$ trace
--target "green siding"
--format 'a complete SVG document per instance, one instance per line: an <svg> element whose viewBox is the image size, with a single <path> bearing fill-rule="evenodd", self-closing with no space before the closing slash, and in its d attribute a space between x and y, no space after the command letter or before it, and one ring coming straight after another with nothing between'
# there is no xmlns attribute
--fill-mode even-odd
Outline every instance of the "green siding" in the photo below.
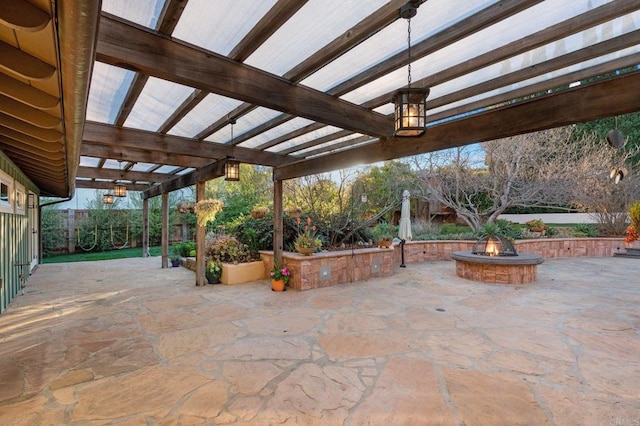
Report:
<svg viewBox="0 0 640 426"><path fill-rule="evenodd" d="M28 210L25 205L25 214L0 213L0 313L4 312L11 301L21 290L21 284L20 275L23 269L15 264L26 263L30 261L29 247L31 227L29 223ZM0 169L25 187L26 192L31 191L39 195L39 189L0 151ZM29 268L25 267L24 272L28 277ZM38 225L34 224L33 228L38 229Z"/></svg>

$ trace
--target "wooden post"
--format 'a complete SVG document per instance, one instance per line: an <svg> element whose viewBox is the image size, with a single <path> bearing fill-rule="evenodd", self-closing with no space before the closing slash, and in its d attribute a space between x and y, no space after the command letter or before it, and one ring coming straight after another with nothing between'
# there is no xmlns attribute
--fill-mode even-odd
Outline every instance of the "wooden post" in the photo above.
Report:
<svg viewBox="0 0 640 426"><path fill-rule="evenodd" d="M274 235L273 241L274 261L282 262L283 244L283 185L282 180L274 180L274 197L273 201L274 211L273 217Z"/></svg>
<svg viewBox="0 0 640 426"><path fill-rule="evenodd" d="M196 223L196 286L202 286L207 283L205 273L205 248L206 226L201 226ZM198 181L196 185L196 203L205 199L205 181Z"/></svg>
<svg viewBox="0 0 640 426"><path fill-rule="evenodd" d="M166 191L162 195L162 223L161 238L162 260L162 268L168 268L168 246L169 240L168 236L169 218L169 195Z"/></svg>
<svg viewBox="0 0 640 426"><path fill-rule="evenodd" d="M71 254L75 253L76 240L75 221L75 210L71 209L68 209L67 214L67 218L68 240L67 244L68 246L68 253Z"/></svg>
<svg viewBox="0 0 640 426"><path fill-rule="evenodd" d="M142 225L143 229L142 243L143 257L149 257L150 253L149 252L149 199L144 197L143 202L143 221Z"/></svg>

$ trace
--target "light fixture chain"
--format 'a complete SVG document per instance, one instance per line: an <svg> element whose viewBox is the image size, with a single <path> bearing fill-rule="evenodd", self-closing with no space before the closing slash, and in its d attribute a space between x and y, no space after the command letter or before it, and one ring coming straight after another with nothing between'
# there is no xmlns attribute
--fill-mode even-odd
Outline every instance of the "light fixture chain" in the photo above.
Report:
<svg viewBox="0 0 640 426"><path fill-rule="evenodd" d="M411 20L410 18L406 21L408 21L408 32L407 30L408 35L407 39L408 45L408 87L410 90L411 86Z"/></svg>

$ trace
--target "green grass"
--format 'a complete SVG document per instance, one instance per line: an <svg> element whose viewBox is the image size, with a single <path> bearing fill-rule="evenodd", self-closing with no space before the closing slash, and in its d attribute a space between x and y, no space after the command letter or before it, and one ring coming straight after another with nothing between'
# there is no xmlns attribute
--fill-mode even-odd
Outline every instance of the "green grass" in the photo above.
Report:
<svg viewBox="0 0 640 426"><path fill-rule="evenodd" d="M142 257L142 247L137 248L127 248L119 250L104 251L98 252L78 252L74 254L66 254L47 257L43 258L43 263L57 263L76 262L101 260L118 259L127 258ZM150 247L150 256L161 256L161 247L157 246L158 247Z"/></svg>

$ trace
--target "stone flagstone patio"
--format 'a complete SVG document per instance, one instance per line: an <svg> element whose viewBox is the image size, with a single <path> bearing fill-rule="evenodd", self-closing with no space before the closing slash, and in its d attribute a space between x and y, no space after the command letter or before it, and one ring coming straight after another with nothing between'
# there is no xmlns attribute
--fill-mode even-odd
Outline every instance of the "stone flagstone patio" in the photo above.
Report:
<svg viewBox="0 0 640 426"><path fill-rule="evenodd" d="M18 296L0 320L0 425L141 425L216 424L251 425L423 425L636 425L640 423L640 260L617 258L548 259L539 268L536 283L515 286L476 283L456 277L454 262L427 262L396 269L393 276L303 292L272 293L268 281L240 285L195 287L193 273L185 268L159 269L159 258L42 265L29 281L25 296Z"/></svg>

